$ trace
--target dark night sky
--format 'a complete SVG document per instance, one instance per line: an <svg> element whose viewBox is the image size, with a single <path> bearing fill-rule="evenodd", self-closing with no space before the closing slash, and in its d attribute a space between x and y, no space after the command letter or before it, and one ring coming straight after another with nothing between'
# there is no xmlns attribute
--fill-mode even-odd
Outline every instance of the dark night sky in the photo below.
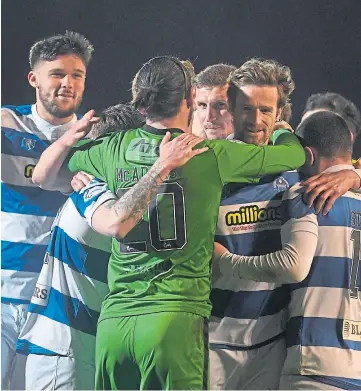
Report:
<svg viewBox="0 0 361 391"><path fill-rule="evenodd" d="M143 62L156 55L173 53L183 59L189 58L194 61L197 72L208 65L224 61L238 66L246 59L253 56L273 58L291 67L296 85L294 96L294 115L293 124L297 122L305 100L311 93L329 91L339 92L361 107L361 0L225 0L221 1L203 0L149 0L145 1L129 0L2 0L2 104L25 104L34 102L34 91L27 83L26 76L29 69L27 59L29 47L36 39L69 29L83 33L95 45L95 53L88 71L87 89L81 110L101 108L130 98L130 81Z"/></svg>

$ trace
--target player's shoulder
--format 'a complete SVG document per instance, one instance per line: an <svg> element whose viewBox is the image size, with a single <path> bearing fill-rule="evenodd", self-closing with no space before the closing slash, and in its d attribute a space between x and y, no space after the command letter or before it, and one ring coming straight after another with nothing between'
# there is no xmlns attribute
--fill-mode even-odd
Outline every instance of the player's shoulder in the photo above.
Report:
<svg viewBox="0 0 361 391"><path fill-rule="evenodd" d="M134 138L141 137L141 133L142 129L141 128L137 128L135 129L124 130L114 131L110 131L99 137L98 139L103 139L107 140L109 144L129 141Z"/></svg>
<svg viewBox="0 0 361 391"><path fill-rule="evenodd" d="M230 139L226 138L228 139L220 139L204 140L205 145L212 149L215 148L229 148L229 146L237 144L238 145L250 145L248 144L247 144L242 141L234 139Z"/></svg>
<svg viewBox="0 0 361 391"><path fill-rule="evenodd" d="M26 123L28 128L31 121L28 120L31 116L31 105L15 106L9 105L1 106L1 126L3 130L4 128L18 130L23 129ZM28 129L28 132L31 132L31 129Z"/></svg>
<svg viewBox="0 0 361 391"><path fill-rule="evenodd" d="M302 197L303 192L304 194L305 188L300 180L295 183L286 190L283 194L282 200L294 200L294 199Z"/></svg>
<svg viewBox="0 0 361 391"><path fill-rule="evenodd" d="M316 214L314 206L308 206L304 199L303 195L305 188L302 184L302 182L298 182L285 191L282 198L281 211L281 219L283 223L292 218L298 219L308 215Z"/></svg>
<svg viewBox="0 0 361 391"><path fill-rule="evenodd" d="M11 115L20 116L27 115L31 114L32 106L33 105L22 105L18 106L12 105L2 105L1 108L1 114L4 115Z"/></svg>
<svg viewBox="0 0 361 391"><path fill-rule="evenodd" d="M361 193L359 191L355 191L351 189L352 190L347 191L342 197L353 199L357 201L361 201Z"/></svg>

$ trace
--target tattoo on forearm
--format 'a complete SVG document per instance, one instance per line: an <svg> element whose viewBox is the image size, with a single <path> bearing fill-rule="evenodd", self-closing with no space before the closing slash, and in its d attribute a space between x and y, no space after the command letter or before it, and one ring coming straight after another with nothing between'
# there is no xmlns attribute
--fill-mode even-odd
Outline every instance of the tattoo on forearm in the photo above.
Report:
<svg viewBox="0 0 361 391"><path fill-rule="evenodd" d="M118 200L112 206L116 214L121 220L122 223L131 220L139 221L147 209L150 202L156 194L158 188L162 183L164 179L160 177L160 174L162 167L156 162L141 180Z"/></svg>

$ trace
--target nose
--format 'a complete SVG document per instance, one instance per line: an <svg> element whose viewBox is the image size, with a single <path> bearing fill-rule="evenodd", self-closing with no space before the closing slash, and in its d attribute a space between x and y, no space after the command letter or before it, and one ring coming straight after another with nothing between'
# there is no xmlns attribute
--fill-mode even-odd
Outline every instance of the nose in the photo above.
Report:
<svg viewBox="0 0 361 391"><path fill-rule="evenodd" d="M206 114L205 119L206 122L211 122L215 119L216 115L215 114L215 110L210 106L208 106L206 110Z"/></svg>
<svg viewBox="0 0 361 391"><path fill-rule="evenodd" d="M257 126L262 124L262 114L260 110L259 109L255 109L251 111L250 112L247 117L247 122L248 122L253 125Z"/></svg>
<svg viewBox="0 0 361 391"><path fill-rule="evenodd" d="M62 87L66 88L67 89L72 89L73 87L73 79L71 75L67 75L62 78Z"/></svg>
<svg viewBox="0 0 361 391"><path fill-rule="evenodd" d="M256 111L256 125L262 125L263 121L261 120L263 120L263 116L261 111L258 108Z"/></svg>

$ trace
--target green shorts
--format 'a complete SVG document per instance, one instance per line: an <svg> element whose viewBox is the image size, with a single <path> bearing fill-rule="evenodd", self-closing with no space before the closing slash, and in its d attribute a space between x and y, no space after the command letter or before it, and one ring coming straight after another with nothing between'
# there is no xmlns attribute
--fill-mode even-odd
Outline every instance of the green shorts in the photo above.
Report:
<svg viewBox="0 0 361 391"><path fill-rule="evenodd" d="M106 319L101 321L98 326L96 341L96 390L117 390L126 389L130 390L157 389L169 390L174 389L193 390L203 390L208 389L209 348L208 343L208 320L197 315L181 312L162 312L142 315Z"/></svg>

